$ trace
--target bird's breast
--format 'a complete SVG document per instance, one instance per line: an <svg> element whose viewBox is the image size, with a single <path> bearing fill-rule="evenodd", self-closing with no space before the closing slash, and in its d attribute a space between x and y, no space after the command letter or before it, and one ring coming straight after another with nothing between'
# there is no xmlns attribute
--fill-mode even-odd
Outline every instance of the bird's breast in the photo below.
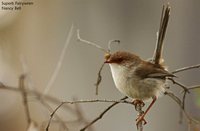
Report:
<svg viewBox="0 0 200 131"><path fill-rule="evenodd" d="M134 68L132 69L131 70L116 64L110 64L111 71L114 82L116 87L119 91L125 95L130 97L134 99L137 99L146 100L154 96L159 96L160 94L160 92L164 91L164 87L163 87L165 82L164 81L159 79L151 78L142 79L134 75Z"/></svg>

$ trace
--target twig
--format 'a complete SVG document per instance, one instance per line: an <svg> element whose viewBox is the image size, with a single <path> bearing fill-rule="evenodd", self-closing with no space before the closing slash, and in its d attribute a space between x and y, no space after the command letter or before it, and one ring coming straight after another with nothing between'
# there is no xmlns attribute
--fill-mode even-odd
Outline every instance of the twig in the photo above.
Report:
<svg viewBox="0 0 200 131"><path fill-rule="evenodd" d="M77 116L79 116L78 122L79 121L85 122L83 123L87 125L89 123L84 117L83 112L80 107L79 104L75 104L75 109ZM92 130L93 130L92 126L91 125L89 129Z"/></svg>
<svg viewBox="0 0 200 131"><path fill-rule="evenodd" d="M167 78L173 82L173 84L175 84L181 87L181 89L182 87L184 91L188 93L189 93L189 91L187 87L181 83L177 81L172 78Z"/></svg>
<svg viewBox="0 0 200 131"><path fill-rule="evenodd" d="M51 112L53 112L53 110L49 104L45 101L41 99L40 98L40 103L45 107ZM59 122L60 124L61 122L62 127L67 130L68 130L68 128L63 120L56 114L55 113L55 117Z"/></svg>
<svg viewBox="0 0 200 131"><path fill-rule="evenodd" d="M185 111L185 103L187 92L184 91L184 93L182 99L182 107ZM196 89L200 88L200 85L195 85L197 86L193 86L187 89L189 90L187 91ZM180 113L180 123L182 123L182 110Z"/></svg>
<svg viewBox="0 0 200 131"><path fill-rule="evenodd" d="M26 88L24 91L24 93L25 91L27 95L32 95L36 96L36 98L40 100L41 99L46 100L54 104L60 104L61 102L59 99L49 95L44 95L41 93L35 90L31 90ZM23 91L20 89L20 88L8 86L3 84L4 83L0 83L0 89L2 89L12 91L19 92L19 93ZM73 111L72 107L71 109L70 106L65 105L64 107L67 107L65 108L71 111Z"/></svg>
<svg viewBox="0 0 200 131"><path fill-rule="evenodd" d="M95 84L96 88L96 95L98 95L98 89L100 84L102 80L101 72L105 64L106 63L103 63L99 70L98 74L97 81Z"/></svg>
<svg viewBox="0 0 200 131"><path fill-rule="evenodd" d="M108 51L97 44L86 40L81 38L80 35L79 31L80 32L81 31L77 30L77 40L84 43L95 47L101 50L105 53L110 53Z"/></svg>
<svg viewBox="0 0 200 131"><path fill-rule="evenodd" d="M52 85L55 81L62 65L66 51L67 48L70 42L71 38L73 34L74 26L72 25L68 34L68 37L67 35L66 41L60 55L54 71L53 72L52 76L50 78L49 83L48 81L47 85L44 90L44 94L47 94L50 89L52 86Z"/></svg>
<svg viewBox="0 0 200 131"><path fill-rule="evenodd" d="M89 127L95 123L102 118L105 114L106 113L112 108L116 105L120 103L118 102L116 102L112 104L108 107L97 117L84 127L81 129L80 130L80 131L84 131ZM126 97L123 98L119 100L122 101L120 100L125 100L128 98Z"/></svg>
<svg viewBox="0 0 200 131"><path fill-rule="evenodd" d="M97 103L95 102L106 103L104 102L109 103L118 103L116 104L121 103L132 104L132 102L126 101L125 98L127 99L127 97L124 98L118 101L112 100L98 100L100 99L92 100L84 100L70 101L61 102L55 109L51 114L50 117L49 121L46 128L46 131L48 131L49 128L52 120L54 116L54 115L58 110L59 109L65 104L73 104L88 103Z"/></svg>
<svg viewBox="0 0 200 131"><path fill-rule="evenodd" d="M27 94L25 90L24 83L25 75L21 75L19 81L19 88L23 91L21 92L22 94L23 102L24 106L27 119L28 125L28 127L27 125L28 128L31 123L31 119L28 103L27 98Z"/></svg>
<svg viewBox="0 0 200 131"><path fill-rule="evenodd" d="M179 106L182 111L186 117L187 119L189 124L192 122L199 124L200 122L200 121L197 120L188 115L188 113L181 107L183 107L182 104L181 100L175 95L171 92L167 92L167 91L163 94L167 95L175 101Z"/></svg>
<svg viewBox="0 0 200 131"><path fill-rule="evenodd" d="M49 128L54 115L59 108L65 103L63 102L57 107L56 108L52 113L50 116L50 118L47 125L46 130L47 131L49 131Z"/></svg>
<svg viewBox="0 0 200 131"><path fill-rule="evenodd" d="M110 40L108 43L108 50L109 54L111 51L111 44L116 43L120 44L120 40Z"/></svg>
<svg viewBox="0 0 200 131"><path fill-rule="evenodd" d="M193 86L189 88L188 89L188 90L192 90L200 88L200 85L195 85L197 86Z"/></svg>
<svg viewBox="0 0 200 131"><path fill-rule="evenodd" d="M143 105L144 107L143 103L139 103L135 104L135 109L138 113L138 116L143 116L141 115L145 112L142 110ZM142 121L138 123L137 126L137 130L139 131L143 131L143 122Z"/></svg>
<svg viewBox="0 0 200 131"><path fill-rule="evenodd" d="M194 65L190 66L177 69L171 73L173 74L181 72L192 69L196 68L200 68L200 64L196 64L198 65Z"/></svg>

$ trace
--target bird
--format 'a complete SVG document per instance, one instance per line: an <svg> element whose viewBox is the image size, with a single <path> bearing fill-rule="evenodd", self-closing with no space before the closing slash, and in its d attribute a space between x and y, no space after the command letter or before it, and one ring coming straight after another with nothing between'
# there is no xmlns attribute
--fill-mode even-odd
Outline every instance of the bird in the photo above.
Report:
<svg viewBox="0 0 200 131"><path fill-rule="evenodd" d="M111 71L112 77L114 81L116 87L121 93L130 98L133 99L133 103L148 101L152 99L151 103L144 113L136 119L137 123L137 126L142 120L146 125L146 121L144 118L147 113L160 95L165 92L166 88L166 82L167 78L174 77L175 77L172 73L168 72L164 65L159 64L155 64L149 61L144 60L135 54L124 51L116 51L116 52L112 54L110 53L106 54L105 57L105 63L109 64Z"/></svg>

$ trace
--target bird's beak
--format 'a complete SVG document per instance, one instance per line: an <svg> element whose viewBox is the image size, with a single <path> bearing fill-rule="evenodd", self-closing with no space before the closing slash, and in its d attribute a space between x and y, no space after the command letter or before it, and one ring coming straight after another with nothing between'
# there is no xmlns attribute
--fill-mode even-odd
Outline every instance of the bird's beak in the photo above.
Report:
<svg viewBox="0 0 200 131"><path fill-rule="evenodd" d="M105 59L104 63L110 63L110 60L109 59L111 55L110 53L106 53L104 57Z"/></svg>
<svg viewBox="0 0 200 131"><path fill-rule="evenodd" d="M111 61L108 60L104 61L104 63L111 63L109 62Z"/></svg>

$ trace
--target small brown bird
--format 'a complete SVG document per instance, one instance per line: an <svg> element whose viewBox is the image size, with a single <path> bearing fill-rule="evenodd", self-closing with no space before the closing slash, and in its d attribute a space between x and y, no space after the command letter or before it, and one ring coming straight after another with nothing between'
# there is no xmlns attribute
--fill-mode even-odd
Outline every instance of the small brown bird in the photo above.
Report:
<svg viewBox="0 0 200 131"><path fill-rule="evenodd" d="M152 102L142 116L140 116L137 120L137 124L142 121L146 122L144 119L144 117L153 104L161 93L165 91L166 78L170 77L174 77L174 75L168 72L164 67L159 64L154 64L150 62L142 60L140 57L134 54L127 52L125 52L119 51L112 54L109 54L105 56L105 63L108 63L111 69L112 76L117 89L122 93L127 96L133 99L134 100L140 101L144 101L148 100L152 98L153 100Z"/></svg>

